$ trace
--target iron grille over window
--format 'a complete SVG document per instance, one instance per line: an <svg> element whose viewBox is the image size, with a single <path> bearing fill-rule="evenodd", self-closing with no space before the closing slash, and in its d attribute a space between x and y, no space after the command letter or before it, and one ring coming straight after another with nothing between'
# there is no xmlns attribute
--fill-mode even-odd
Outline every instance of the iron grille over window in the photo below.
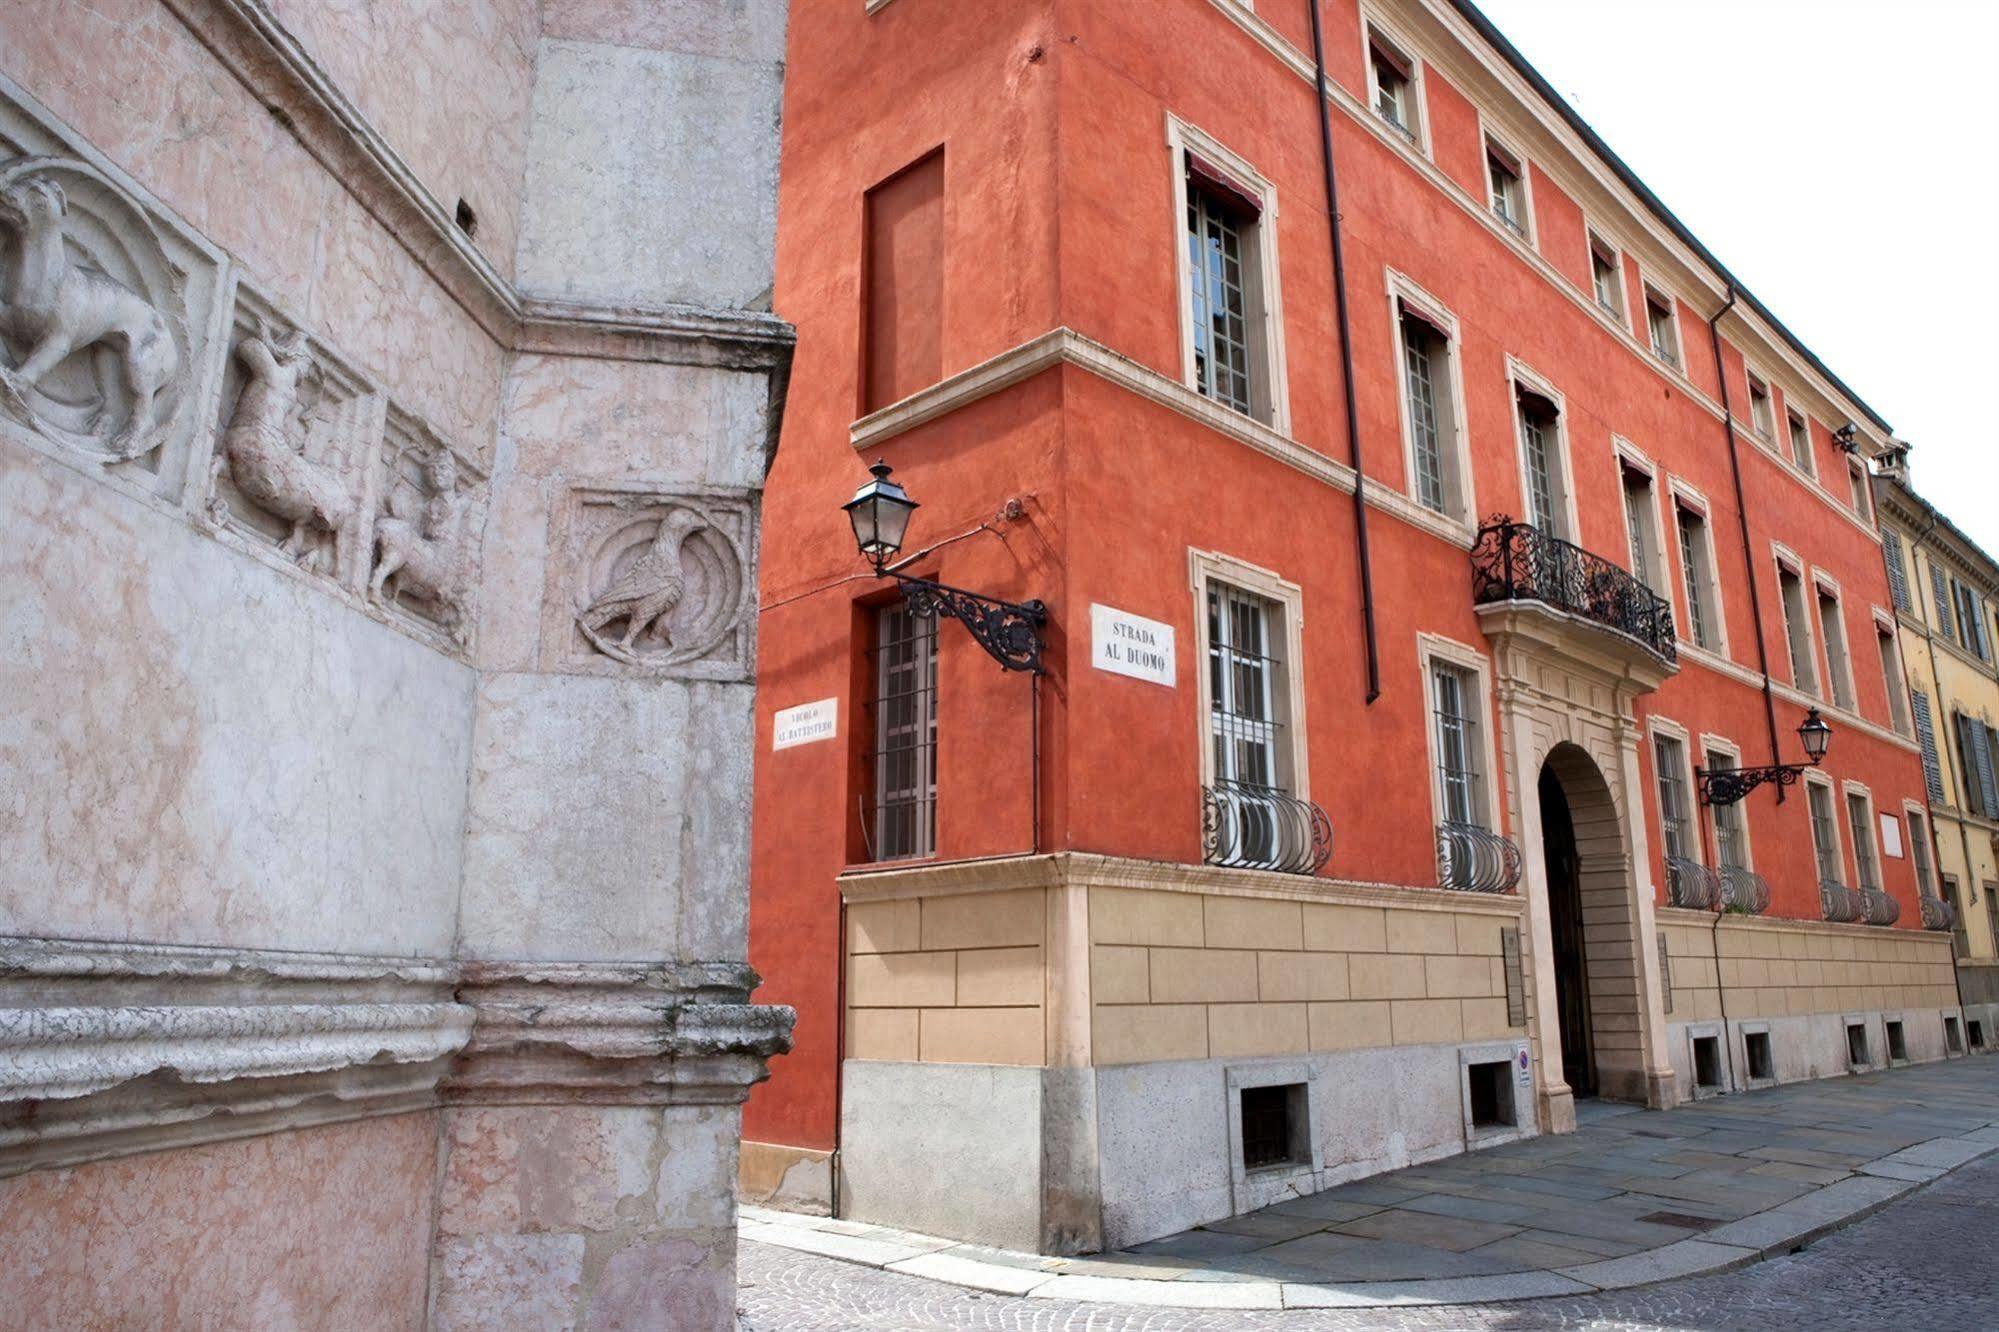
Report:
<svg viewBox="0 0 1999 1332"><path fill-rule="evenodd" d="M1485 804L1480 771L1477 710L1469 703L1474 693L1469 672L1439 664L1434 669L1439 772L1445 820L1460 824L1483 826Z"/></svg>
<svg viewBox="0 0 1999 1332"><path fill-rule="evenodd" d="M1816 783L1808 785L1808 807L1818 874L1822 883L1842 885L1839 851L1830 789Z"/></svg>
<svg viewBox="0 0 1999 1332"><path fill-rule="evenodd" d="M912 614L906 604L898 603L877 612L874 650L873 749L870 755L873 803L867 823L872 840L872 859L887 860L929 855L935 850L936 756L936 618Z"/></svg>
<svg viewBox="0 0 1999 1332"><path fill-rule="evenodd" d="M1673 737L1658 734L1654 739L1662 838L1668 858L1689 858L1692 852L1689 836L1687 785L1684 769L1684 751L1681 742Z"/></svg>
<svg viewBox="0 0 1999 1332"><path fill-rule="evenodd" d="M1850 828L1854 844L1854 854L1859 887L1864 892L1879 890L1880 884L1872 837L1870 808L1865 798L1857 794L1848 793L1847 800Z"/></svg>
<svg viewBox="0 0 1999 1332"><path fill-rule="evenodd" d="M1669 665L1678 659L1670 605L1622 567L1527 524L1499 518L1482 527L1472 551L1475 603L1480 605L1506 601L1538 601L1629 636Z"/></svg>
<svg viewBox="0 0 1999 1332"><path fill-rule="evenodd" d="M1187 188L1187 238L1196 385L1201 393L1246 414L1252 413L1249 319L1244 268L1243 211L1190 175Z"/></svg>
<svg viewBox="0 0 1999 1332"><path fill-rule="evenodd" d="M1724 870L1746 868L1745 831L1740 801L1712 806L1718 865ZM1731 771L1739 765L1733 756L1709 749L1706 753L1706 769L1710 772Z"/></svg>

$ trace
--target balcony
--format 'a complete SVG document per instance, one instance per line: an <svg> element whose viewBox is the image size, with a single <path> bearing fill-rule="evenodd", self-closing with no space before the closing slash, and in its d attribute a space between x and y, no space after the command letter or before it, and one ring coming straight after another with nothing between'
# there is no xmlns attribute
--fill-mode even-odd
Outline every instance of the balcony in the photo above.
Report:
<svg viewBox="0 0 1999 1332"><path fill-rule="evenodd" d="M1885 892L1874 888L1864 888L1859 891L1861 919L1864 923L1875 926L1888 926L1894 924L1900 913L1899 904Z"/></svg>
<svg viewBox="0 0 1999 1332"><path fill-rule="evenodd" d="M1721 876L1715 871L1688 857L1668 856L1664 860L1670 906L1687 909L1714 911L1721 905L1723 889Z"/></svg>
<svg viewBox="0 0 1999 1332"><path fill-rule="evenodd" d="M1761 875L1742 867L1724 867L1720 872L1723 908L1732 913L1748 915L1760 915L1768 909L1771 893L1768 883Z"/></svg>
<svg viewBox="0 0 1999 1332"><path fill-rule="evenodd" d="M1439 886L1460 891L1499 894L1510 892L1518 882L1522 866L1521 853L1512 840L1475 825L1445 821L1436 828Z"/></svg>
<svg viewBox="0 0 1999 1332"><path fill-rule="evenodd" d="M1482 527L1471 550L1475 604L1482 607L1509 604L1538 604L1566 618L1581 621L1636 644L1669 672L1677 668L1677 653L1671 605L1620 566L1527 524L1501 517Z"/></svg>
<svg viewBox="0 0 1999 1332"><path fill-rule="evenodd" d="M1821 884L1822 915L1826 921L1840 923L1857 923L1863 919L1864 911L1862 894L1837 881L1823 880Z"/></svg>
<svg viewBox="0 0 1999 1332"><path fill-rule="evenodd" d="M1205 863L1221 867L1258 869L1313 876L1330 857L1333 837L1330 821L1321 807L1278 789L1231 781L1219 781L1203 789L1202 830Z"/></svg>
<svg viewBox="0 0 1999 1332"><path fill-rule="evenodd" d="M1956 911L1949 902L1923 893L1918 899L1922 925L1925 930L1940 932L1952 930L1956 923Z"/></svg>

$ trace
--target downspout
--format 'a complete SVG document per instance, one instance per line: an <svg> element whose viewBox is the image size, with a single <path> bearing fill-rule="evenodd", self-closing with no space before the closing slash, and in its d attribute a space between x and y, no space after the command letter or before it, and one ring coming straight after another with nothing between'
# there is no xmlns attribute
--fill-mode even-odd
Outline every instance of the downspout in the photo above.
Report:
<svg viewBox="0 0 1999 1332"><path fill-rule="evenodd" d="M1755 559L1751 545L1736 435L1733 428L1732 403L1718 332L1718 323L1738 302L1737 288L1731 283L1727 287L1727 303L1708 322L1712 356L1715 365L1724 415L1724 427L1731 469L1732 483L1751 603L1771 759L1772 764L1782 763L1778 745L1772 684L1769 669ZM1780 783L1777 788L1777 803L1785 802L1784 788Z"/></svg>
<svg viewBox="0 0 1999 1332"><path fill-rule="evenodd" d="M1367 673L1366 704L1372 704L1381 693L1369 544L1366 486L1357 416L1348 301L1330 121L1330 94L1323 54L1322 27L1319 2L1309 3L1316 82L1316 107L1329 226L1345 416L1353 472L1357 554L1361 583L1361 601Z"/></svg>
<svg viewBox="0 0 1999 1332"><path fill-rule="evenodd" d="M1726 910L1726 896L1725 883L1719 863L1718 830L1713 828L1713 807L1709 806L1709 818L1700 821L1699 832L1705 848L1709 849L1717 867L1717 898L1711 929L1711 950L1715 968L1718 1006L1723 1030L1724 1049L1728 1064L1730 1090L1742 1090L1733 1055L1734 1040L1730 1033L1726 1002L1726 987L1723 982L1718 942L1718 929Z"/></svg>

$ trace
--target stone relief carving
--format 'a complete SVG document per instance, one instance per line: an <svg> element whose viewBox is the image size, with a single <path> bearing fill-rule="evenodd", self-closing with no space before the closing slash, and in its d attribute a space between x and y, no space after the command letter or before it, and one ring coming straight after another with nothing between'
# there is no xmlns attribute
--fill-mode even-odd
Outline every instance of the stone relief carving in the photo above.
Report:
<svg viewBox="0 0 1999 1332"><path fill-rule="evenodd" d="M476 466L461 459L420 422L392 409L384 444L385 472L381 502L371 537L373 560L367 593L377 605L403 610L446 632L460 649L469 645L476 564L477 519L485 478Z"/></svg>
<svg viewBox="0 0 1999 1332"><path fill-rule="evenodd" d="M136 460L159 450L187 392L191 351L183 294L186 272L172 260L147 218L101 171L79 159L27 154L0 164L0 225L8 233L0 255L0 334L7 356L0 364L0 407L36 433L106 464Z"/></svg>
<svg viewBox="0 0 1999 1332"><path fill-rule="evenodd" d="M225 381L226 411L211 468L210 517L217 525L252 532L310 571L326 572L349 586L360 586L368 561L360 545L368 447L381 428L379 405L359 379L300 329L286 324L246 291L240 294L229 374Z"/></svg>
<svg viewBox="0 0 1999 1332"><path fill-rule="evenodd" d="M668 494L607 489L574 490L556 544L568 582L557 591L572 620L561 632L563 664L586 670L636 669L701 678L737 678L750 668L750 632L745 606L753 526L749 502L741 496Z"/></svg>

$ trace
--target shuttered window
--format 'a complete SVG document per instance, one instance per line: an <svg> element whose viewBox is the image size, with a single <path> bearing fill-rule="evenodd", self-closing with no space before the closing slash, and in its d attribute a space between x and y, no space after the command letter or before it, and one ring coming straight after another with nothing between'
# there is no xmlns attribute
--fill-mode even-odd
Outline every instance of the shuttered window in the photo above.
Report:
<svg viewBox="0 0 1999 1332"><path fill-rule="evenodd" d="M1945 573L1932 563L1929 568L1932 586L1934 606L1934 623L1937 630L1945 639L1955 641L1952 628L1953 616L1952 604Z"/></svg>
<svg viewBox="0 0 1999 1332"><path fill-rule="evenodd" d="M1884 559L1893 603L1897 610L1906 612L1912 610L1901 540L1896 531L1883 529L1882 536Z"/></svg>
<svg viewBox="0 0 1999 1332"><path fill-rule="evenodd" d="M1976 718L1953 714L1958 730L1963 783L1966 793L1964 806L1989 818L1999 818L1999 758L1993 751L1999 747L1999 735Z"/></svg>
<svg viewBox="0 0 1999 1332"><path fill-rule="evenodd" d="M1917 734L1921 749L1928 799L1934 806L1946 803L1929 697L1924 691L1917 690L1910 693Z"/></svg>

